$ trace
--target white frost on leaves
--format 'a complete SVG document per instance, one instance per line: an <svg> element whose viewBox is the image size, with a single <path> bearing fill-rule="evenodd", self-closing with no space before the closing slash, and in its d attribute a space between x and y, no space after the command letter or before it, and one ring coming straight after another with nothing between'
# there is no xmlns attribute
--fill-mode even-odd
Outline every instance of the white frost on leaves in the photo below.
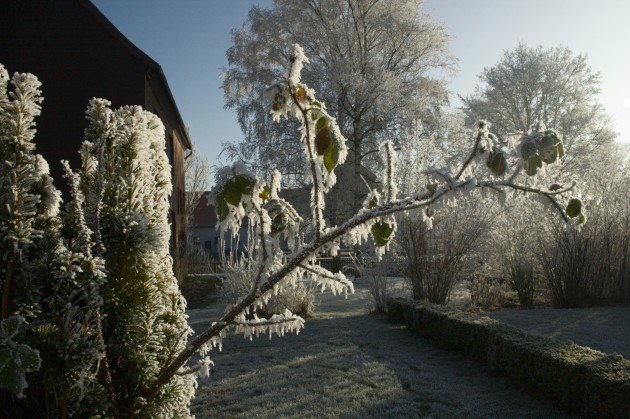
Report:
<svg viewBox="0 0 630 419"><path fill-rule="evenodd" d="M270 198L273 199L278 199L278 193L282 190L281 186L282 176L280 172L276 169L275 168L272 174L270 183L269 187L270 191Z"/></svg>
<svg viewBox="0 0 630 419"><path fill-rule="evenodd" d="M47 220L57 215L60 202L60 194L54 187L49 174L48 164L41 156L34 154L35 118L40 115L42 98L40 89L41 84L35 75L15 73L10 80L7 70L0 63L0 221L0 241L0 256L4 261L11 252L20 259L22 253L33 243L33 239L41 236L43 232L39 226L47 224Z"/></svg>
<svg viewBox="0 0 630 419"><path fill-rule="evenodd" d="M81 192L85 195L86 220L97 241L102 241L101 251L107 263L108 286L115 288L132 280L135 289L143 289L139 295L127 287L115 289L115 294L119 293L129 300L145 307L136 313L132 323L115 323L115 327L123 329L120 335L129 338L117 344L134 349L120 354L124 362L142 362L143 370L120 372L124 374L157 374L161 368L186 347L188 337L194 333L187 322L185 313L186 303L180 292L173 271L173 263L169 248L171 229L169 221L170 195L172 191L171 168L166 151L165 129L159 118L137 106L127 106L114 110L109 109L110 102L102 99L92 99L86 113L89 125L86 131L86 141L82 148ZM177 390L177 397L156 404L157 416L174 417L187 410L196 385L194 376L176 376L167 385ZM105 302L104 310L119 310L119 299L112 299ZM145 301L136 301L141 296L145 296Z"/></svg>
<svg viewBox="0 0 630 419"><path fill-rule="evenodd" d="M385 201L390 202L397 198L397 192L396 177L397 179L396 169L398 162L397 155L394 149L393 142L391 141L383 142L379 148L381 159L385 165L385 169L383 172L383 182L384 188L383 192Z"/></svg>
<svg viewBox="0 0 630 419"><path fill-rule="evenodd" d="M334 273L331 272L317 264L310 264L306 265L303 265L304 271L308 278L315 282L319 286L322 293L327 289L330 289L333 295L339 295L343 293L347 298L347 292L354 293L354 285L342 272Z"/></svg>
<svg viewBox="0 0 630 419"><path fill-rule="evenodd" d="M301 77L301 72L305 64L309 63L309 60L306 56L302 47L298 44L294 44L293 49L293 53L291 57L291 64L288 71L287 78L288 82L293 86L297 86L299 84Z"/></svg>
<svg viewBox="0 0 630 419"><path fill-rule="evenodd" d="M300 330L304 328L305 321L302 317L295 315L287 309L281 314L276 314L268 319L260 318L254 314L252 319L246 319L244 313L236 318L234 324L236 332L242 334L244 338L252 340L254 336L258 337L265 334L271 339L273 335L283 336L288 332L292 332L299 334Z"/></svg>
<svg viewBox="0 0 630 419"><path fill-rule="evenodd" d="M198 361L196 365L191 369L196 372L197 377L202 378L206 378L210 376L210 366L214 366L214 362L210 358L206 356Z"/></svg>

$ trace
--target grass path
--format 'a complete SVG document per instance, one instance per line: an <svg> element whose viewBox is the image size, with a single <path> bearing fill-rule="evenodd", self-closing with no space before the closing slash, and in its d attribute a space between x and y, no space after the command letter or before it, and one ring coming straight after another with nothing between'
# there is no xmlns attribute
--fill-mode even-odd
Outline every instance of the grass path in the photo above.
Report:
<svg viewBox="0 0 630 419"><path fill-rule="evenodd" d="M504 379L488 375L481 365L434 347L422 338L409 332L402 327L390 324L381 316L367 314L367 295L364 289L347 298L318 294L319 301L316 316L306 322L306 328L298 336L292 335L270 340L265 336L248 342L238 335L225 338L223 352L210 354L216 365L208 379L200 383L191 409L197 418L221 418L225 417L252 418L409 418L413 417L442 418L563 418L564 414L516 389ZM219 306L189 311L191 325L197 330L201 329L222 310Z"/></svg>

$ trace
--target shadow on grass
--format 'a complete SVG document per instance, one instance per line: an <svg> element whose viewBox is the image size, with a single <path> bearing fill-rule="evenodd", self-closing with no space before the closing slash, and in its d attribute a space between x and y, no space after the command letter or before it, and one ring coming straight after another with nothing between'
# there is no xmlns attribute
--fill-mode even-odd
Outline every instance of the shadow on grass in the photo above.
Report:
<svg viewBox="0 0 630 419"><path fill-rule="evenodd" d="M222 352L210 354L216 365L212 370L210 378L201 383L191 410L198 418L223 417L258 417L271 418L288 417L397 418L402 417L467 418L498 417L567 417L561 413L515 389L505 380L489 376L479 364L433 347L422 338L407 332L404 328L389 324L382 316L350 314L345 317L331 316L338 308L325 306L315 319L309 320L301 333L271 340L265 337L249 342L238 336L227 337Z"/></svg>

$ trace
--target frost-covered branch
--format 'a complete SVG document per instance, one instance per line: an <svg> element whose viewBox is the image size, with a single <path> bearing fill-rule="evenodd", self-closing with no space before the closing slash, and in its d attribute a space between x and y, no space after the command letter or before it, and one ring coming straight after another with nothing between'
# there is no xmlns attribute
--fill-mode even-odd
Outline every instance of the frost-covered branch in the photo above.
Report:
<svg viewBox="0 0 630 419"><path fill-rule="evenodd" d="M303 326L302 319L289 313L284 316L261 319L251 310L277 291L281 283L299 280L306 274L324 289L328 287L335 293L353 291L352 283L342 274L334 274L314 263L317 256L325 251L335 255L341 241L350 246L366 242L371 235L379 256L383 254L396 231L395 213L430 207L434 209L456 194L469 194L481 189L489 189L499 193L502 201L509 190L537 194L566 220L576 219L578 223L583 222L581 202L572 199L566 208L556 199L572 189L553 185L549 189L537 188L514 182L523 167L528 176L535 176L543 164L553 164L563 153L562 142L556 133L549 130L532 132L522 136L517 152L514 174L505 180L509 157L495 136L491 134L485 121L479 122L471 153L454 177L448 169L427 169L426 173L437 178L426 189L398 199L395 183L396 154L390 142L383 143L380 150L385 167L382 182L384 191L371 190L364 203L364 208L339 226L325 227L323 216L323 196L335 183L334 169L346 158L345 142L333 118L326 113L324 105L315 100L313 92L299 81L300 69L306 60L300 47L296 45L295 54L286 84L276 87L271 112L275 120L291 114L301 125L302 141L312 179L312 210L315 232L307 241L299 238L300 218L290 204L277 197L278 172L269 187L237 165L221 170L212 194L218 214L220 229L231 228L234 233L247 215L256 227L258 243L262 248L257 257L258 266L252 291L230 307L219 320L189 342L175 360L163 368L145 395L150 399L155 396L160 387L182 368L191 356L210 341L220 345L220 339L228 328L235 327L248 337L265 332L298 330ZM490 173L488 177L479 179L473 175L475 159L485 161ZM278 241L282 235L294 249L289 258L282 257ZM431 225L430 211L422 211L427 225ZM254 316L253 320L244 318L247 313ZM286 329L285 322L292 325Z"/></svg>

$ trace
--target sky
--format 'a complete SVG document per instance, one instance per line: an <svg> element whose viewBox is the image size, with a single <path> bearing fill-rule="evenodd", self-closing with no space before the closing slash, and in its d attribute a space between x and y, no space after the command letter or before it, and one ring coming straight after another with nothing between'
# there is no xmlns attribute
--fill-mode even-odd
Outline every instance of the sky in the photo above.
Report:
<svg viewBox="0 0 630 419"><path fill-rule="evenodd" d="M454 96L453 104L458 105L456 95L467 95L472 93L484 68L496 64L505 51L512 49L521 41L530 46L556 47L561 44L570 48L574 54L586 53L591 68L601 74L600 99L608 114L613 117L620 141L630 143L630 0L426 0L422 10L444 25L451 38L448 51L458 59L458 73L450 78L449 87ZM230 29L242 27L252 6L271 7L272 0L92 0L99 10L132 42L161 65L183 119L188 126L198 150L214 166L226 164L225 159L219 159L222 142L238 142L242 136L234 111L224 109L224 99L220 76L227 63L226 51L231 45Z"/></svg>

